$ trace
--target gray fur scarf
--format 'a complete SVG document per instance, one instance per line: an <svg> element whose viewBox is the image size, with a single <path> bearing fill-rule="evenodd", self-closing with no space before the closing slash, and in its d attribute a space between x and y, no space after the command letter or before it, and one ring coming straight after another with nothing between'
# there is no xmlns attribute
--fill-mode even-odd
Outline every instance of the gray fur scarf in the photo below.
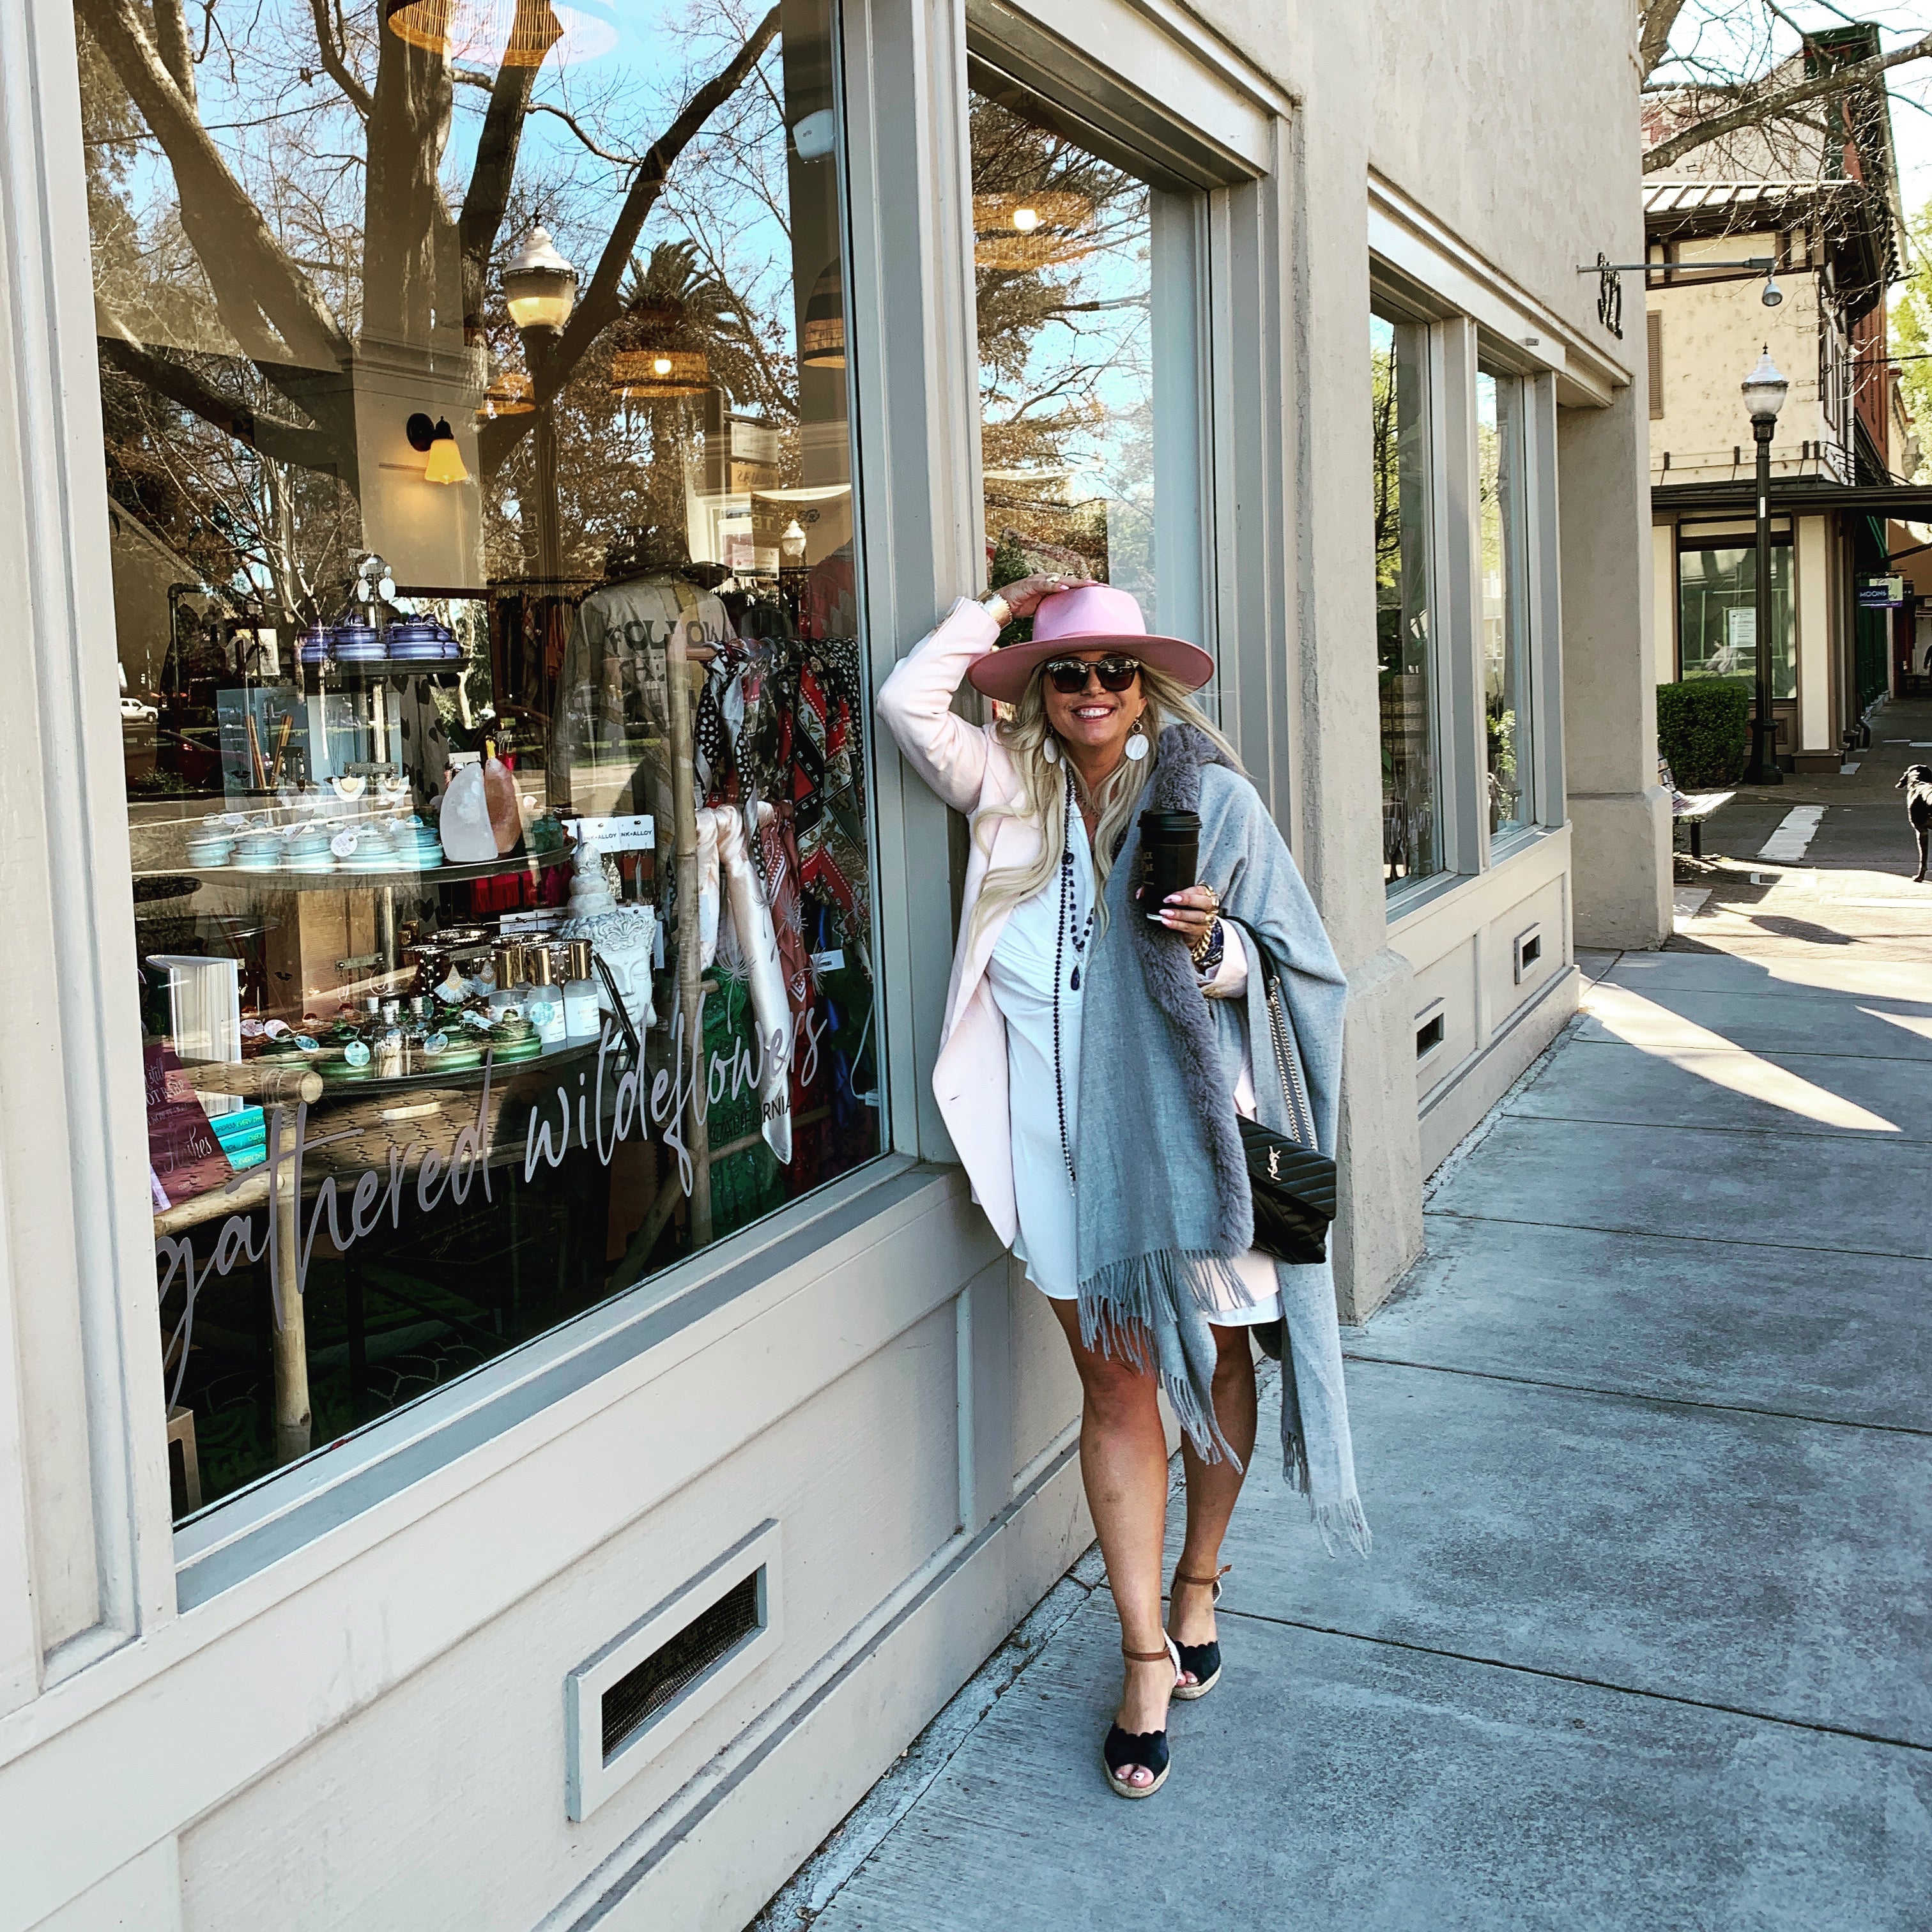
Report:
<svg viewBox="0 0 1932 1932"><path fill-rule="evenodd" d="M1233 1263L1253 1245L1252 1200L1232 1096L1250 1040L1260 1048L1253 1071L1259 1118L1280 1131L1292 1131L1273 1060L1259 965L1240 928L1224 926L1226 939L1250 952L1246 1000L1206 1000L1185 945L1132 899L1140 851L1137 823L1132 826L1108 878L1108 928L1094 952L1084 999L1076 1163L1082 1333L1086 1343L1158 1374L1184 1430L1204 1459L1232 1456L1212 1408L1215 1316L1253 1305ZM1334 1154L1345 980L1299 872L1254 788L1195 726L1177 722L1163 730L1142 809L1198 812L1202 819L1199 878L1216 889L1224 907L1259 930L1288 968L1284 990L1323 1151ZM1288 1480L1310 1502L1330 1549L1339 1538L1366 1550L1369 1534L1356 1493L1332 1280L1327 1265L1276 1268L1284 1313L1282 1442Z"/></svg>

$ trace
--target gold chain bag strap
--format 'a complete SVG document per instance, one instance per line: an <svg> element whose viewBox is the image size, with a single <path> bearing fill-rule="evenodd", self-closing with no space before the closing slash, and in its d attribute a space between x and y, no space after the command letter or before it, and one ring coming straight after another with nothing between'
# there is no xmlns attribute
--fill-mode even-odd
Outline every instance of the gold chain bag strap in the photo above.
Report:
<svg viewBox="0 0 1932 1932"><path fill-rule="evenodd" d="M1256 1246L1282 1262L1304 1265L1326 1260L1328 1232L1336 1211L1336 1166L1319 1151L1298 1052L1283 1002L1282 966L1263 938L1247 922L1223 911L1220 916L1246 931L1255 946L1262 968L1270 1036L1292 1138L1282 1136L1257 1120L1238 1120L1251 1183Z"/></svg>

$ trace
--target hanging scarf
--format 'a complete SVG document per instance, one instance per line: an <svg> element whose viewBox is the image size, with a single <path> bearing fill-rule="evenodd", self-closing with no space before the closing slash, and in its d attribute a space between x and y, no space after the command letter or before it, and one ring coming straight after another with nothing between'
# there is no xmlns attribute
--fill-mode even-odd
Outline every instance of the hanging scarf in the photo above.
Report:
<svg viewBox="0 0 1932 1932"><path fill-rule="evenodd" d="M1246 1002L1204 1000L1186 946L1130 898L1140 855L1137 814L1106 884L1108 927L1094 951L1084 998L1076 1161L1081 1330L1085 1344L1159 1375L1184 1429L1204 1460L1234 1459L1213 1411L1214 1316L1253 1304L1232 1263L1253 1245L1252 1202L1232 1095L1250 1040L1259 1119L1279 1132L1293 1132L1271 1058L1264 988L1251 947ZM1198 812L1202 820L1198 878L1216 889L1225 908L1257 928L1287 966L1282 993L1302 1056L1320 1148L1332 1156L1335 1146L1346 981L1298 868L1253 788L1195 727L1175 723L1163 730L1143 809ZM1356 1492L1332 1276L1328 1264L1276 1267L1284 1316L1282 1430L1285 1468L1292 1487L1309 1497L1317 1527L1331 1552L1339 1537L1365 1551L1369 1533Z"/></svg>

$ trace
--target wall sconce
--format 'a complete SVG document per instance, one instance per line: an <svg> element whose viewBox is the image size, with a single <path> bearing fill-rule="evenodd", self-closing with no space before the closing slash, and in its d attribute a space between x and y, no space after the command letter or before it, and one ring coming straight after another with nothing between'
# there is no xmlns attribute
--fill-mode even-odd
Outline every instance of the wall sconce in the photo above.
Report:
<svg viewBox="0 0 1932 1932"><path fill-rule="evenodd" d="M470 475L447 418L433 422L425 412L412 414L405 427L410 446L428 456L424 473L425 482L439 484L453 484L468 482Z"/></svg>

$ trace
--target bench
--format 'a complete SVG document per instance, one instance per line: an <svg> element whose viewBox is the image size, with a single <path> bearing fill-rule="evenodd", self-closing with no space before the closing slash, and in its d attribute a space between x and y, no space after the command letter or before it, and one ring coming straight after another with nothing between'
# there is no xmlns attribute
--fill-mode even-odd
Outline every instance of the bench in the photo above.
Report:
<svg viewBox="0 0 1932 1932"><path fill-rule="evenodd" d="M1690 856L1702 860L1702 836L1705 820L1735 796L1733 790L1696 794L1684 794L1683 808L1673 809L1673 824L1683 823L1689 828Z"/></svg>

